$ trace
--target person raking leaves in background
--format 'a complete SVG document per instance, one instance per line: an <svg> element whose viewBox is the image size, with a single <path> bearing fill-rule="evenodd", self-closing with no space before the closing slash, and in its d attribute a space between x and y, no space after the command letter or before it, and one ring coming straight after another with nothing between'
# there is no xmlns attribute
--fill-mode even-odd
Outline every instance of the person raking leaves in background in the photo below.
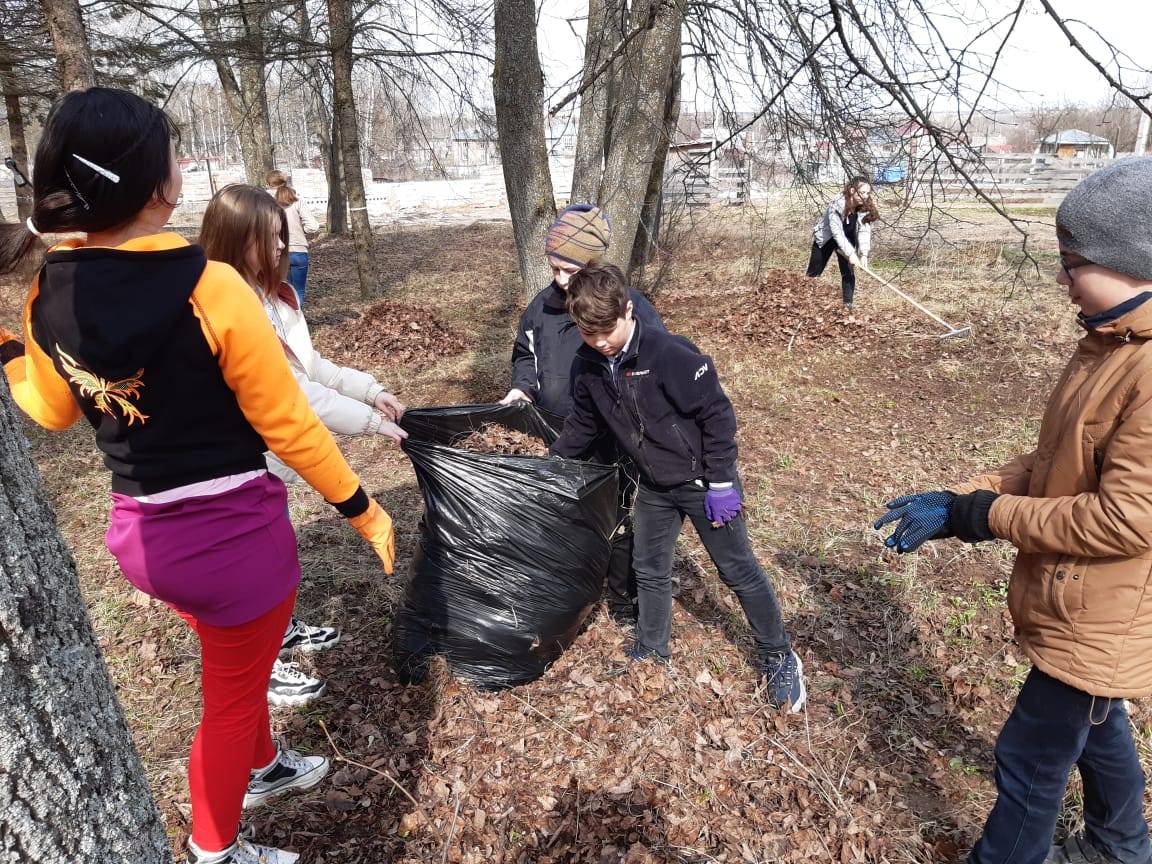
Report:
<svg viewBox="0 0 1152 864"><path fill-rule="evenodd" d="M875 527L897 523L886 544L900 553L912 552L927 540L955 537L967 542L1005 539L1018 548L1007 595L1017 641L1033 664L995 746L997 799L969 861L973 864L1149 864L1152 858L1144 809L1145 780L1124 700L1152 695L1152 301L1152 156L1123 159L1087 177L1068 194L1055 216L1061 263L1056 279L1079 309L1078 322L1085 331L1048 402L1035 450L955 488L896 498ZM1072 766L1077 766L1083 781L1084 830L1050 849Z"/></svg>
<svg viewBox="0 0 1152 864"><path fill-rule="evenodd" d="M530 301L520 319L512 354L512 387L502 401L505 405L519 399L526 399L561 417L568 417L572 406L572 366L583 342L565 307L570 279L583 268L601 261L610 246L610 221L602 210L590 204L573 204L561 211L548 232L544 250L554 277L553 282ZM631 564L633 535L628 514L636 482L636 470L625 462L622 468L621 523L614 541L605 589L609 614L620 624L630 625L635 622L636 586ZM635 289L628 289L636 317L655 330L666 331L662 319L647 299ZM614 447L597 457L610 464L618 458Z"/></svg>
<svg viewBox="0 0 1152 864"><path fill-rule="evenodd" d="M352 435L383 435L398 443L408 435L396 424L406 407L370 374L334 364L315 352L296 293L284 278L289 264L284 254L290 235L288 213L260 188L238 184L225 187L211 199L203 217L199 241L208 259L231 265L260 299L279 340L297 383L325 427L334 433ZM268 687L268 701L275 705L302 706L323 695L326 683L305 673L298 664L276 660ZM338 628L308 625L293 615L284 636L281 650L312 652L328 649L340 641ZM266 454L268 470L285 482L302 482L302 477L271 452Z"/></svg>
<svg viewBox="0 0 1152 864"><path fill-rule="evenodd" d="M634 508L634 561L639 605L635 639L628 651L629 662L669 658L672 608L671 575L675 545L685 517L690 519L724 583L736 593L751 628L771 704L799 713L806 700L802 663L791 647L774 590L751 547L743 514L742 490L737 468L736 422L732 405L722 388L712 359L700 353L688 339L656 330L636 318L624 275L614 266L586 268L571 278L566 306L585 343L579 351L573 391L573 407L563 432L549 450L566 459L584 457L602 435L611 435L639 469L640 481Z"/></svg>
<svg viewBox="0 0 1152 864"><path fill-rule="evenodd" d="M874 199L872 186L865 177L855 176L847 183L842 194L829 203L823 215L813 228L813 241L806 276L817 277L823 273L831 257L836 254L841 277L842 299L846 312L852 313L856 280L855 266L867 267L871 244L872 224L880 218Z"/></svg>
<svg viewBox="0 0 1152 864"><path fill-rule="evenodd" d="M371 543L389 574L393 570L394 536L391 519L365 492L296 384L277 338L255 296L232 267L213 262L177 234L163 232L183 186L173 144L176 129L163 111L125 90L92 88L65 94L49 112L35 158L32 215L23 225L0 225L0 273L8 272L32 252L39 233L83 233L49 250L24 306L24 343L7 331L0 332L0 354L14 399L31 419L50 430L66 430L82 416L90 423L112 478L112 506L106 542L129 583L174 608L200 639L202 712L188 767L193 826L187 854L190 864L292 864L298 855L251 843L239 836L240 813L290 789L313 787L329 769L326 757L306 757L280 746L270 734L266 688L294 603L300 571L283 483L265 469L264 452L269 448L307 480Z"/></svg>

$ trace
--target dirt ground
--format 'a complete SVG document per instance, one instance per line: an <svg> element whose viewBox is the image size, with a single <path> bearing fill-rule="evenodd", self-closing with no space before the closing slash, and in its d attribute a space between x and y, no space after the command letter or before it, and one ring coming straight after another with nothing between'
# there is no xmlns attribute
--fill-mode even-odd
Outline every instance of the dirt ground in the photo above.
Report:
<svg viewBox="0 0 1152 864"><path fill-rule="evenodd" d="M289 490L304 572L299 611L306 621L339 623L346 637L335 650L300 661L330 682L326 697L305 709L275 711L275 724L294 748L334 756L333 775L312 793L285 799L249 818L259 839L295 847L307 862L873 862L960 862L992 804L992 743L1029 664L1013 643L1004 601L1012 551L1004 544L935 543L904 559L885 552L870 523L895 494L944 486L1030 447L1048 391L1077 336L1069 307L1047 280L1016 281L1021 259L1009 229L978 218L946 227L946 242L916 243L916 231L880 233L873 263L950 321L973 326L969 337L939 340L941 329L878 285L861 282L854 320L842 313L834 268L819 281L798 278L807 257L806 218L777 222L730 212L702 220L644 274L655 305L669 324L712 355L737 412L751 537L778 592L808 678L809 704L802 716L782 717L768 708L751 669L747 624L689 528L680 543L672 670L642 666L614 677L628 635L600 614L542 680L514 690L489 694L458 684L439 667L425 685L401 686L390 666L390 622L416 541L422 500L407 458L387 441L343 439L345 453L398 525L398 576L385 579L364 543L307 487ZM378 374L410 407L490 401L505 393L518 303L510 226L479 222L464 228L409 228L377 237L382 304L364 318L346 242L317 244L306 309L322 351ZM189 814L182 771L198 712L196 642L172 614L135 596L102 546L108 480L84 427L54 436L29 426L28 433L78 565L94 624L174 843L184 842ZM1152 766L1150 714L1140 703L1132 711L1146 765ZM0 321L14 320L20 291L0 292ZM1074 782L1060 830L1073 828L1080 799ZM1040 233L1037 256L1050 264L1052 244Z"/></svg>

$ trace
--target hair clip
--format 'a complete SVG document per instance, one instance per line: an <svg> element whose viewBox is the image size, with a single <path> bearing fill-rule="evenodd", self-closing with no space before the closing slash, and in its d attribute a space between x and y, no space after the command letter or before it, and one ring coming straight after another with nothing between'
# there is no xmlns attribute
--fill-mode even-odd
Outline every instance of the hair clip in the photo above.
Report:
<svg viewBox="0 0 1152 864"><path fill-rule="evenodd" d="M41 236L41 232L36 228L34 224L31 216L26 218L25 224L26 228L33 234L37 236Z"/></svg>
<svg viewBox="0 0 1152 864"><path fill-rule="evenodd" d="M67 169L65 167L64 173L70 187L75 195L86 211L91 209L88 201L79 190Z"/></svg>
<svg viewBox="0 0 1152 864"><path fill-rule="evenodd" d="M118 184L121 179L119 175L73 152L72 157L84 164L95 172L104 177L114 184Z"/></svg>

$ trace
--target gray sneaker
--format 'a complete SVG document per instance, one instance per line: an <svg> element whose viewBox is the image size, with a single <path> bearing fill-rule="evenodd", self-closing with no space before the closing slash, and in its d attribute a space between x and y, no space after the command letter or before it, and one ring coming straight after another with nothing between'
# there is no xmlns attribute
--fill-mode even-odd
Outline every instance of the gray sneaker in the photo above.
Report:
<svg viewBox="0 0 1152 864"><path fill-rule="evenodd" d="M199 850L190 840L186 859L187 864L295 864L299 858L298 854L270 847L253 844L242 838L238 838L236 842L229 848L217 853L209 853Z"/></svg>
<svg viewBox="0 0 1152 864"><path fill-rule="evenodd" d="M322 696L327 686L324 681L309 676L303 672L298 664L286 662L276 659L268 688L268 702L275 706L303 706Z"/></svg>
<svg viewBox="0 0 1152 864"><path fill-rule="evenodd" d="M251 772L246 794L243 803L243 809L250 809L262 805L272 798L294 789L302 790L314 787L328 772L331 762L324 756L303 756L295 751L283 748L282 743L276 740L277 756L271 765L264 769Z"/></svg>

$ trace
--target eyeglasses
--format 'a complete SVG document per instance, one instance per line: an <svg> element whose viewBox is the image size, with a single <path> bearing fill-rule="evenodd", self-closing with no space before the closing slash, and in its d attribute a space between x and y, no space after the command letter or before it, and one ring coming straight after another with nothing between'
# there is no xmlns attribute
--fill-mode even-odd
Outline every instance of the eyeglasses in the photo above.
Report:
<svg viewBox="0 0 1152 864"><path fill-rule="evenodd" d="M1060 266L1070 281L1074 280L1074 276L1072 271L1087 266L1092 266L1094 262L1089 261L1085 259L1081 259L1074 261L1069 261L1064 255L1060 255Z"/></svg>

